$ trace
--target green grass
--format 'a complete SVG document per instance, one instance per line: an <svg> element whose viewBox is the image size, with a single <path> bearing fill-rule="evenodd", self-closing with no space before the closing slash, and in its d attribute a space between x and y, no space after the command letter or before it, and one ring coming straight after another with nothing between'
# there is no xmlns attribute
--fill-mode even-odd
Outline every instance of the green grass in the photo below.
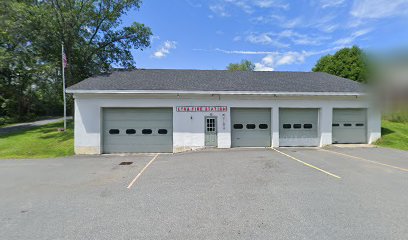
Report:
<svg viewBox="0 0 408 240"><path fill-rule="evenodd" d="M375 144L382 147L386 147L404 150L408 150L408 123L402 123L392 122L387 120L383 120L382 123L382 138L378 140Z"/></svg>
<svg viewBox="0 0 408 240"><path fill-rule="evenodd" d="M390 113L384 115L383 118L385 120L387 120L393 122L404 123L408 123L408 111L398 111Z"/></svg>
<svg viewBox="0 0 408 240"><path fill-rule="evenodd" d="M61 122L49 124L20 132L0 136L0 159L7 159L14 158L12 159L31 158L46 158L70 156L74 154L73 121L68 121L66 132L58 132L57 129L63 127L63 123Z"/></svg>

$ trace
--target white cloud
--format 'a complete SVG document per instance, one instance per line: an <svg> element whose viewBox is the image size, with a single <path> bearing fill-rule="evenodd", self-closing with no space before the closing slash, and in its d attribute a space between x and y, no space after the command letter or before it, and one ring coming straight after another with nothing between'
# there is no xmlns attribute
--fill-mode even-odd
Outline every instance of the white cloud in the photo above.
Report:
<svg viewBox="0 0 408 240"><path fill-rule="evenodd" d="M257 44L270 45L280 48L284 48L289 47L289 44L286 44L281 42L276 39L274 39L267 33L263 33L259 34L251 34L246 37L246 40L251 43Z"/></svg>
<svg viewBox="0 0 408 240"><path fill-rule="evenodd" d="M242 38L241 36L235 36L233 39L234 42L240 41Z"/></svg>
<svg viewBox="0 0 408 240"><path fill-rule="evenodd" d="M323 40L326 40L330 38L321 36L313 35L315 36L310 36L303 34L301 34L292 30L285 30L281 32L276 35L280 38L286 38L290 40L292 42L297 45L320 45Z"/></svg>
<svg viewBox="0 0 408 240"><path fill-rule="evenodd" d="M171 49L175 49L177 44L177 42L173 41L166 40L162 45L157 51L153 53L153 57L156 58L160 59L165 57L169 54Z"/></svg>
<svg viewBox="0 0 408 240"><path fill-rule="evenodd" d="M326 8L337 7L342 6L345 2L345 0L320 0L320 4L321 8Z"/></svg>
<svg viewBox="0 0 408 240"><path fill-rule="evenodd" d="M267 15L261 15L250 19L250 22L254 24L272 24L284 29L315 29L322 32L327 33L331 33L336 30L340 27L338 23L338 13L334 12L329 13L325 13L324 15L318 15L318 17L314 16L312 17L300 16L293 18L288 18L282 15L275 14Z"/></svg>
<svg viewBox="0 0 408 240"><path fill-rule="evenodd" d="M269 65L273 65L274 63L274 59L272 55L273 55L273 53L268 55L262 59L262 62Z"/></svg>
<svg viewBox="0 0 408 240"><path fill-rule="evenodd" d="M277 67L282 65L299 64L304 63L306 55L309 53L305 52L294 52L290 51L292 52L287 52L281 53L277 52L271 53L262 58L260 62L255 63L255 71L272 71Z"/></svg>
<svg viewBox="0 0 408 240"><path fill-rule="evenodd" d="M194 8L198 8L202 7L202 4L199 2L192 0L185 0L189 6L190 6Z"/></svg>
<svg viewBox="0 0 408 240"><path fill-rule="evenodd" d="M321 24L323 25L319 27L320 30L326 33L331 33L338 29L339 27L339 25L337 24Z"/></svg>
<svg viewBox="0 0 408 240"><path fill-rule="evenodd" d="M358 37L365 35L369 33L373 30L372 28L368 28L366 29L362 29L357 31L353 33L353 36Z"/></svg>
<svg viewBox="0 0 408 240"><path fill-rule="evenodd" d="M290 44L299 45L315 46L320 45L326 40L330 39L330 37L319 35L308 35L299 33L292 30L284 30L277 33L270 32L262 33L252 33L248 34L245 40L251 43L255 44L270 45L279 48L286 48L290 46Z"/></svg>
<svg viewBox="0 0 408 240"><path fill-rule="evenodd" d="M239 8L243 11L249 14L253 13L254 10L253 9L249 4L250 4L250 2L248 3L247 1L243 0L223 0L226 2L234 5Z"/></svg>
<svg viewBox="0 0 408 240"><path fill-rule="evenodd" d="M215 51L227 54L234 54L251 55L262 55L275 53L277 52L269 51L255 51L237 50L226 50L218 48L217 48L213 50ZM210 51L212 50L198 49L193 49L196 51Z"/></svg>
<svg viewBox="0 0 408 240"><path fill-rule="evenodd" d="M156 35L155 35L151 37L151 43L153 43L159 40L160 40L160 36Z"/></svg>
<svg viewBox="0 0 408 240"><path fill-rule="evenodd" d="M274 8L288 10L290 5L279 0L217 0L215 3L210 5L209 8L212 12L222 17L227 17L231 16L230 12L226 10L230 10L231 7L235 7L248 14L254 13L257 8Z"/></svg>
<svg viewBox="0 0 408 240"><path fill-rule="evenodd" d="M350 13L353 16L357 18L362 18L375 19L395 16L402 15L408 15L408 0L355 0Z"/></svg>
<svg viewBox="0 0 408 240"><path fill-rule="evenodd" d="M334 42L335 45L342 45L342 46L351 44L352 43L358 38L369 33L374 29L371 28L365 28L367 29L363 29L353 32L350 37L342 38Z"/></svg>
<svg viewBox="0 0 408 240"><path fill-rule="evenodd" d="M284 28L294 28L298 27L303 24L305 24L304 20L300 17L296 17L298 18L290 19L286 20L281 23L280 26Z"/></svg>
<svg viewBox="0 0 408 240"><path fill-rule="evenodd" d="M225 10L225 6L220 4L215 4L217 5L211 5L209 8L213 13L218 15L222 17L227 17L231 15Z"/></svg>
<svg viewBox="0 0 408 240"><path fill-rule="evenodd" d="M219 52L227 54L253 55L265 55L260 61L255 63L255 71L274 71L278 67L283 65L300 64L304 63L308 57L325 54L339 50L341 47L338 46L333 48L325 49L318 51L290 51L286 52L272 51L257 51L235 50L226 50L218 48L213 50ZM209 50L198 49L194 49L197 51L207 51Z"/></svg>
<svg viewBox="0 0 408 240"><path fill-rule="evenodd" d="M254 5L259 7L262 8L281 8L286 10L289 9L289 4L287 3L283 3L279 1L273 0L256 0L258 1L254 1Z"/></svg>
<svg viewBox="0 0 408 240"><path fill-rule="evenodd" d="M267 66L261 63L255 63L255 69L253 70L258 71L274 71L274 68L270 67Z"/></svg>
<svg viewBox="0 0 408 240"><path fill-rule="evenodd" d="M274 55L277 53L269 53L268 55L263 58L262 58L261 62L255 63L255 71L274 71Z"/></svg>
<svg viewBox="0 0 408 240"><path fill-rule="evenodd" d="M267 15L263 16L263 15L255 17L249 19L250 22L256 24L273 24L282 23L286 21L285 17L279 15L273 14L271 15Z"/></svg>

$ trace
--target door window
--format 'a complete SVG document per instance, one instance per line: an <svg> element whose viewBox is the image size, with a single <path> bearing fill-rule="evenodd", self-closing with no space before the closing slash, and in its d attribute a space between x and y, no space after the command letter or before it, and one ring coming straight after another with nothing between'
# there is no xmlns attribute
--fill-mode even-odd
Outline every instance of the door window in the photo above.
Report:
<svg viewBox="0 0 408 240"><path fill-rule="evenodd" d="M216 118L206 118L206 131L209 132L216 132L215 119Z"/></svg>

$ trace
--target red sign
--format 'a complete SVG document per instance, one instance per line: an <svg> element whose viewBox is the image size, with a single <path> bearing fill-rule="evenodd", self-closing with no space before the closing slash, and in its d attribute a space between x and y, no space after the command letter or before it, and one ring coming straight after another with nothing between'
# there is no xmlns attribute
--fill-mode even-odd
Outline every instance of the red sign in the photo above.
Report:
<svg viewBox="0 0 408 240"><path fill-rule="evenodd" d="M176 109L177 112L227 112L227 107L225 106L177 106Z"/></svg>

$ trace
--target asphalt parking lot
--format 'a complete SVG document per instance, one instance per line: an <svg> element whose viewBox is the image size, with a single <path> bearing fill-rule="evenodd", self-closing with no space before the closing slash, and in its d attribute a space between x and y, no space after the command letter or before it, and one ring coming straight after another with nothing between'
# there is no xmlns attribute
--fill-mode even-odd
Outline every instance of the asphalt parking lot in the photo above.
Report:
<svg viewBox="0 0 408 240"><path fill-rule="evenodd" d="M128 155L78 156L69 158L36 160L0 160L0 239L212 239L408 239L408 152L379 148L346 148L332 147L324 149L299 148L253 149L207 150L176 154L144 155ZM130 165L118 165L122 162L134 162Z"/></svg>

